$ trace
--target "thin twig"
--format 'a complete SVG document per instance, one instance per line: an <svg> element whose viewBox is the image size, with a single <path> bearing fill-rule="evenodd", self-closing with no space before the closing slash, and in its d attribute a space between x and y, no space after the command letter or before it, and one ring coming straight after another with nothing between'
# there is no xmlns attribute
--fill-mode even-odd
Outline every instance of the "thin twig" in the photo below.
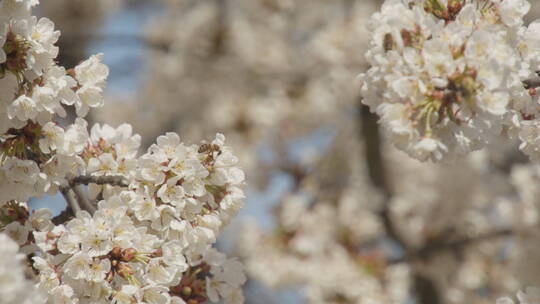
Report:
<svg viewBox="0 0 540 304"><path fill-rule="evenodd" d="M81 185L79 184L87 185L91 183L102 185L108 185L124 187L128 187L129 183L125 177L121 176L94 176L85 175L81 176L78 176L72 179L71 179L70 183L74 185Z"/></svg>
<svg viewBox="0 0 540 304"><path fill-rule="evenodd" d="M82 210L81 207L85 210L92 214L96 211L96 207L89 201L86 195L78 185L87 185L91 183L102 185L106 185L106 184L114 186L127 187L129 186L127 179L122 176L83 176L77 176L69 181L70 186L59 188L67 203L67 208L51 220L56 225L64 223L73 217L78 212Z"/></svg>

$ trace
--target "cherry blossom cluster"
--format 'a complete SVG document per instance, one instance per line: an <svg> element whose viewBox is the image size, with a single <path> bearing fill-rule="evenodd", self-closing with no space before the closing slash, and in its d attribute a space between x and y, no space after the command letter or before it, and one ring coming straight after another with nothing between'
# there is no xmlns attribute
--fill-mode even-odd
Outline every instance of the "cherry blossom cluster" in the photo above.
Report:
<svg viewBox="0 0 540 304"><path fill-rule="evenodd" d="M130 303L134 300L149 303L199 303L209 300L216 301L223 299L230 303L241 303L243 299L240 287L245 280L240 263L223 255L210 247L224 223L228 222L241 206L243 193L237 186L243 182L243 172L235 166L237 160L223 144L224 136L219 134L213 142L185 147L176 134L169 133L158 138L158 144L151 146L148 153L135 160L139 177L132 176L132 182L124 189L116 185L97 194L106 198L98 203L96 212L92 215L86 211L79 212L76 217L65 224L56 226L50 222L51 213L46 208L29 214L26 205L9 202L0 209L5 232L29 253L39 248L40 256L34 258L34 267L39 273L39 288L49 295L50 302L61 298L64 303L83 303L95 301L111 300L116 303ZM106 151L113 152L114 157L97 166L88 165L88 171L97 176L104 173L119 173L117 160L127 155L120 144L133 139L137 144L137 136L129 136L130 130L122 126L115 130L108 126L93 128L92 134L97 145L88 144L84 154L98 153L96 147L102 149L100 156L89 158L88 164L106 159ZM96 130L108 130L113 133L101 134ZM107 137L111 143L105 143Z"/></svg>
<svg viewBox="0 0 540 304"><path fill-rule="evenodd" d="M88 132L88 124L84 117L90 109L102 106L108 68L101 62L102 55L93 56L68 71L54 63L59 49L54 45L59 36L52 22L46 18L38 19L31 15L31 8L38 4L38 0L5 0L0 3L0 191L0 252L0 277L3 281L4 269L16 255L9 252L18 250L28 256L29 272L37 274L42 300L31 303L150 303L154 304L218 302L243 303L241 285L246 281L241 264L212 248L220 231L242 207L244 174L230 148L225 145L225 137L220 133L210 142L203 141L198 145L185 145L175 132L160 136L144 155L137 155L142 140L127 123L116 127L96 124ZM27 199L62 192L68 203L68 209L54 219L48 209L29 211ZM19 277L14 277L12 286L5 286L7 292L27 289ZM66 116L71 106L77 115L74 123L66 125L57 122ZM0 303L26 303L3 296L4 284L0 288ZM5 234L14 241L4 242Z"/></svg>
<svg viewBox="0 0 540 304"><path fill-rule="evenodd" d="M208 300L217 301L224 298L227 303L241 303L243 299L240 287L245 281L241 264L233 259L229 259L209 246L200 245L196 248L182 239L162 239L151 224L138 221L129 208L138 197L134 192L125 191L100 202L98 211L92 216L84 210L75 218L64 225L55 226L43 234L34 233L36 243L43 254L34 258L34 267L39 273L39 288L48 295L50 304L60 300L64 303L92 303L108 301L114 303L201 303ZM175 227L178 234L190 234L189 230Z"/></svg>
<svg viewBox="0 0 540 304"><path fill-rule="evenodd" d="M539 23L534 22L527 27L523 26L523 18L530 8L529 1L523 0L386 0L379 12L373 15L370 22L371 41L370 48L366 55L371 67L366 73L361 75L363 101L380 116L382 123L395 145L416 159L438 161L477 150L492 142L494 137L509 129L510 134L517 133L523 142L522 150L533 158L538 151L537 138L538 96L534 87L529 87L527 81L534 78L539 68L540 49L538 43Z"/></svg>
<svg viewBox="0 0 540 304"><path fill-rule="evenodd" d="M23 1L7 0L1 2L0 43L0 86L1 90L0 103L0 194L0 205L11 200L25 201L31 197L56 192L68 173L76 173L77 167L71 164L78 163L79 155L86 143L86 122L79 118L75 124L64 128L53 121L53 117L66 117L66 106L75 106L77 115L81 117L85 116L91 107L100 107L103 103L102 94L109 68L101 63L101 55L93 56L68 72L54 62L59 50L55 45L60 33L54 30L54 24L46 18L38 19L29 12L38 1Z"/></svg>

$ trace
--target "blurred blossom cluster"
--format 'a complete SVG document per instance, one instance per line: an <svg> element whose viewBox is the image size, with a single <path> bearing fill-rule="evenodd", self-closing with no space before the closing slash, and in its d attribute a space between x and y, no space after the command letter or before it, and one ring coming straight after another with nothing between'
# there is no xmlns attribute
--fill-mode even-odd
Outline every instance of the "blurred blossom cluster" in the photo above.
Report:
<svg viewBox="0 0 540 304"><path fill-rule="evenodd" d="M428 277L438 287L442 303L488 303L483 301L495 300L501 291L511 291L520 288L521 282L535 282L536 271L530 264L536 250L528 232L537 229L538 205L528 186L535 182L538 167L516 166L510 174L492 165L484 152L477 152L453 166L425 165L395 151L390 152L385 157L389 187L392 191L391 197L387 197L370 182L369 170L364 166L346 167L352 163L361 165L365 152L361 148L349 145L343 149L334 146L331 153L320 160L325 171L299 180L296 190L284 197L276 214L276 229L270 234L253 224L246 225L240 247L250 274L272 287L301 286L310 303L403 303L410 295L410 288L416 284L419 277ZM333 185L327 180L338 175L346 180L345 185ZM493 294L480 294L482 289L493 290ZM508 243L507 238L511 233L516 244ZM388 220L393 221L394 229L389 225ZM356 156L351 159L351 151Z"/></svg>
<svg viewBox="0 0 540 304"><path fill-rule="evenodd" d="M289 138L300 138L321 127L339 125L339 118L355 107L358 101L358 84L355 78L360 70L365 68L364 50L367 44L366 20L377 6L370 1L262 1L240 0L230 1L196 0L178 1L163 1L163 15L149 23L145 39L149 45L145 75L135 111L115 111L112 105L104 110L104 116L116 122L134 116L134 126L141 134L156 135L164 129L180 131L187 138L197 138L222 131L235 147L255 147L269 141L275 146L282 145ZM256 154L249 149L236 149L244 168L257 167ZM193 123L200 127L192 128Z"/></svg>

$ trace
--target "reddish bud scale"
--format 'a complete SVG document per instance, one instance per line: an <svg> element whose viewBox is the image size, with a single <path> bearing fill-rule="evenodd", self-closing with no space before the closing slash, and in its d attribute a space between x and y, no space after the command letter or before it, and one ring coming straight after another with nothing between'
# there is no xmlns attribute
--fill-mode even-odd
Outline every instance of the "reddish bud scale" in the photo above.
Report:
<svg viewBox="0 0 540 304"><path fill-rule="evenodd" d="M154 256L152 257L162 257L163 255L163 251L160 247L159 249L155 250L152 255Z"/></svg>
<svg viewBox="0 0 540 304"><path fill-rule="evenodd" d="M533 114L529 114L521 113L522 119L525 120L531 120L535 119L535 116Z"/></svg>
<svg viewBox="0 0 540 304"><path fill-rule="evenodd" d="M430 95L431 95L431 97L438 100L442 100L443 99L445 95L443 91L437 90L433 90L435 91L432 91Z"/></svg>

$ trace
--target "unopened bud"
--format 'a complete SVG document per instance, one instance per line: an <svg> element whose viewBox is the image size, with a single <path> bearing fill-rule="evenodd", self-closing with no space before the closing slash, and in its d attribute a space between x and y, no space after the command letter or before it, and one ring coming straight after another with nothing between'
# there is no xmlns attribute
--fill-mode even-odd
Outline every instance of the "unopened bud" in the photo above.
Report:
<svg viewBox="0 0 540 304"><path fill-rule="evenodd" d="M187 297L191 295L193 291L191 287L187 286L183 287L182 291L182 295L187 296Z"/></svg>
<svg viewBox="0 0 540 304"><path fill-rule="evenodd" d="M117 259L121 258L122 250L120 247L114 247L111 251L110 253L111 257Z"/></svg>
<svg viewBox="0 0 540 304"><path fill-rule="evenodd" d="M124 250L123 250L121 254L121 260L125 262L129 262L133 260L135 257L137 253L137 251L133 248L129 248Z"/></svg>

